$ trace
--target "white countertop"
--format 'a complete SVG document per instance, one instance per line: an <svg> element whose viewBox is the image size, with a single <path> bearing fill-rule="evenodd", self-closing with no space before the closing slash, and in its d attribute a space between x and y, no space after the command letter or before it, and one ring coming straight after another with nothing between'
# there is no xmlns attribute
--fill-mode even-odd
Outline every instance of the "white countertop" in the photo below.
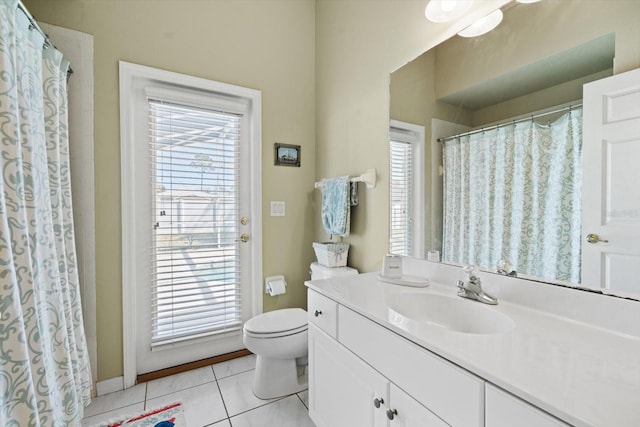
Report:
<svg viewBox="0 0 640 427"><path fill-rule="evenodd" d="M432 283L428 288L414 288L384 283L377 280L377 272L355 276L306 282L307 286L498 386L573 425L607 427L640 426L640 338L599 328L558 316L504 301L495 306L486 306L509 316L516 324L510 332L495 334L475 334L461 333L406 319L398 322L397 315L391 315L384 299L390 294L411 292L456 296L456 287ZM473 301L462 300L472 304L481 304Z"/></svg>

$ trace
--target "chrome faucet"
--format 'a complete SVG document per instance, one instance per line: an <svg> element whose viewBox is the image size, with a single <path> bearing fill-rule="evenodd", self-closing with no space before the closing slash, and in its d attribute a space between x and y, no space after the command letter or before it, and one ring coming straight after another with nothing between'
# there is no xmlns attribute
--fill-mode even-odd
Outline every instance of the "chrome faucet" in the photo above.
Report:
<svg viewBox="0 0 640 427"><path fill-rule="evenodd" d="M498 299L484 292L482 288L480 279L475 266L463 266L463 272L468 276L466 281L460 280L457 281L458 292L458 296L481 302L487 304L494 305L498 304Z"/></svg>
<svg viewBox="0 0 640 427"><path fill-rule="evenodd" d="M511 269L511 265L509 261L505 259L502 259L497 262L496 267L497 273L511 277L517 277L517 273L516 271Z"/></svg>

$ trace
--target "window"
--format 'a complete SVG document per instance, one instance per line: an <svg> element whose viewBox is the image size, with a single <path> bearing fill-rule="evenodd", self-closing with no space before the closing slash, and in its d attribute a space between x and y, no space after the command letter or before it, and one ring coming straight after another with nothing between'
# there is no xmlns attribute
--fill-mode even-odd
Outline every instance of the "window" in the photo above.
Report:
<svg viewBox="0 0 640 427"><path fill-rule="evenodd" d="M240 277L238 258L239 243L236 239L238 211L238 173L241 114L213 110L183 103L176 103L150 97L148 101L150 155L152 167L151 191L152 195L152 212L155 217L151 255L152 319L152 345L173 342L199 335L239 330L242 324Z"/></svg>
<svg viewBox="0 0 640 427"><path fill-rule="evenodd" d="M424 256L424 198L424 127L392 120L390 127L390 210L389 250L391 254L420 257Z"/></svg>

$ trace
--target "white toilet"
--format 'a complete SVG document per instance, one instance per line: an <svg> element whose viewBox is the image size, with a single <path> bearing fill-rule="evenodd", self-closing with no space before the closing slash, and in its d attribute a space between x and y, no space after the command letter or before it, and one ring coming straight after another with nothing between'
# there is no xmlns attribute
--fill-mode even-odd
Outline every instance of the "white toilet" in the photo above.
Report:
<svg viewBox="0 0 640 427"><path fill-rule="evenodd" d="M307 389L307 379L306 370L308 349L307 312L299 308L288 308L276 310L255 316L245 323L243 329L243 339L245 347L257 355L256 367L254 375L253 392L258 398L267 399L288 395ZM311 266L311 280L359 274L357 270L349 267L326 267L314 262Z"/></svg>

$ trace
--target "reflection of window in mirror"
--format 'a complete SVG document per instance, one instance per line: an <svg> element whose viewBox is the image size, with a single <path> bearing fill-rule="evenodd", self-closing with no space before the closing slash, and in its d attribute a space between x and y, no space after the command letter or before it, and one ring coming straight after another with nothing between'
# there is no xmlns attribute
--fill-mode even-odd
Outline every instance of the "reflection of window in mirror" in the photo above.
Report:
<svg viewBox="0 0 640 427"><path fill-rule="evenodd" d="M425 195L423 190L424 174L424 141L425 131L423 126L392 120L390 120L390 211L389 252L393 254L418 257L423 257L425 236L424 227L424 217Z"/></svg>

